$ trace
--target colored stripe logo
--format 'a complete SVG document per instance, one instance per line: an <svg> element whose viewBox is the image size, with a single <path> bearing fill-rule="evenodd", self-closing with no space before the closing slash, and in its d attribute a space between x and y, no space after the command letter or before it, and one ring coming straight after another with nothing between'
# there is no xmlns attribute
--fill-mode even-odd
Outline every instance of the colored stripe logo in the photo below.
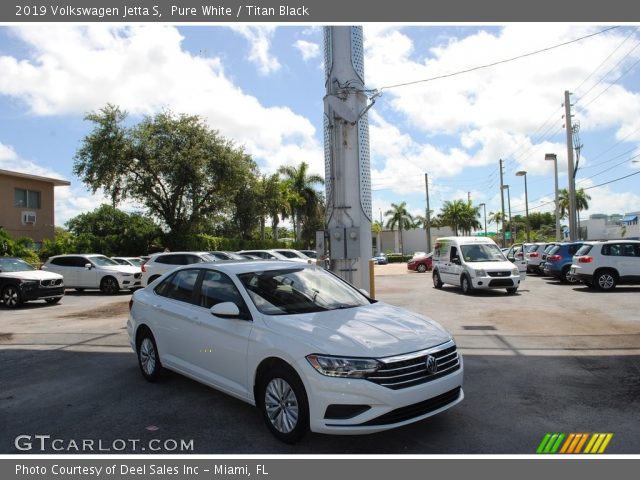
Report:
<svg viewBox="0 0 640 480"><path fill-rule="evenodd" d="M600 454L604 453L613 436L613 433L571 433L567 434L563 433L546 433L543 438L536 451L537 454Z"/></svg>

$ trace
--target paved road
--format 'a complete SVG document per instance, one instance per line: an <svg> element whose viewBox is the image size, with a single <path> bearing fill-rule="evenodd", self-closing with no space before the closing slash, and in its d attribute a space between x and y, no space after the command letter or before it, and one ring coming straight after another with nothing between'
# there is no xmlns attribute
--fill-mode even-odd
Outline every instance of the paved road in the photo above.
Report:
<svg viewBox="0 0 640 480"><path fill-rule="evenodd" d="M452 287L437 291L431 287L429 274L378 276L378 298L428 314L448 327L454 334L465 356L465 401L448 412L410 426L370 436L331 436L310 434L294 447L279 443L268 432L257 409L175 374L168 374L159 384L149 384L141 378L134 356L127 344L125 326L128 296L106 297L98 294L68 295L59 306L28 308L17 311L0 310L0 433L0 453L16 453L16 436L46 434L63 440L58 447L87 439L102 440L101 448L120 447L119 439L139 440L137 452L152 439L193 441L194 452L214 454L360 454L533 453L545 432L614 432L608 453L640 453L636 419L640 404L640 316L636 314L638 289L626 287L606 295L530 276L517 296L509 296L497 291L465 297ZM179 453L171 442L157 453ZM124 452L134 452L129 442Z"/></svg>

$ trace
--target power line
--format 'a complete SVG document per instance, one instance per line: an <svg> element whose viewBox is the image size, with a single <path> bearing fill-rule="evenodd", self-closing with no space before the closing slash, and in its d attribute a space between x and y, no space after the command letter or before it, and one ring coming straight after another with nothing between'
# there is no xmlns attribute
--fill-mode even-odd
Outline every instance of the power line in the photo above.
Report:
<svg viewBox="0 0 640 480"><path fill-rule="evenodd" d="M502 60L482 65L451 73L428 78L385 86L384 86L377 90L379 91L422 83L428 82L451 77L495 66L538 54L542 53L584 40L585 39L599 35L618 28L618 26L613 26L595 33L591 34L538 50Z"/></svg>

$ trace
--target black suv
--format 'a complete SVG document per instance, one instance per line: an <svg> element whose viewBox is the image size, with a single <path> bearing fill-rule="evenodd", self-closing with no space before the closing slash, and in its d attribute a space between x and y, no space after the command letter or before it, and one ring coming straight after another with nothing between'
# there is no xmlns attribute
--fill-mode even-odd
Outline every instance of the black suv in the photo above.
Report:
<svg viewBox="0 0 640 480"><path fill-rule="evenodd" d="M59 302L64 295L65 289L62 276L58 274L35 269L34 267L21 259L12 257L0 257L0 297L6 308L16 308L22 305L25 301L44 299L47 303L52 304Z"/></svg>

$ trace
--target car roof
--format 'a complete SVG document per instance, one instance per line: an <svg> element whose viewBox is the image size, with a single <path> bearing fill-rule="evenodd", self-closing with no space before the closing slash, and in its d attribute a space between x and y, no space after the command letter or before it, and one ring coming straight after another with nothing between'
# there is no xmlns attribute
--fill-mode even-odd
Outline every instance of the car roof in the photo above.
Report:
<svg viewBox="0 0 640 480"><path fill-rule="evenodd" d="M204 254L209 255L209 251L178 251L172 252L174 251L170 252L161 252L155 253L151 255L151 258L155 258L159 256L170 255L183 254L202 255Z"/></svg>
<svg viewBox="0 0 640 480"><path fill-rule="evenodd" d="M274 260L270 261L258 260L251 260L234 260L219 263L211 262L181 266L177 269L200 268L208 266L212 268L226 273L238 275L239 274L257 271L266 271L288 269L317 268L322 268L311 264L289 261Z"/></svg>

